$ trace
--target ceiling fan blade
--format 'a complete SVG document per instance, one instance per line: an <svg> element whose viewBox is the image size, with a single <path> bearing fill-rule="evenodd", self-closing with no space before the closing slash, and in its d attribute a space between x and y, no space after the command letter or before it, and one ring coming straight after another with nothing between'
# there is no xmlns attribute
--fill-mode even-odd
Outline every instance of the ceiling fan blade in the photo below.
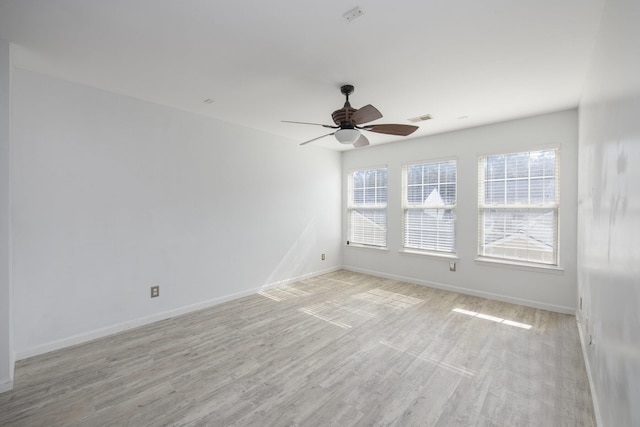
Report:
<svg viewBox="0 0 640 427"><path fill-rule="evenodd" d="M300 124L311 125L315 125L324 127L329 128L336 129L340 128L338 126L334 126L330 125L315 123L305 122L291 121L283 120L280 122L289 123Z"/></svg>
<svg viewBox="0 0 640 427"><path fill-rule="evenodd" d="M360 147L368 146L369 145L369 141L366 137L365 135L361 134L359 138L353 143L353 146L357 148Z"/></svg>
<svg viewBox="0 0 640 427"><path fill-rule="evenodd" d="M373 125L362 127L362 129L374 132L393 135L405 136L409 135L415 131L420 127L412 125L394 124L380 124L378 125Z"/></svg>
<svg viewBox="0 0 640 427"><path fill-rule="evenodd" d="M369 104L359 109L351 116L351 121L356 124L361 124L369 122L377 119L382 118L382 115L376 108Z"/></svg>
<svg viewBox="0 0 640 427"><path fill-rule="evenodd" d="M326 134L301 143L300 145L304 145L317 140L323 138L327 136L330 136L335 134L335 132L331 132L333 133Z"/></svg>

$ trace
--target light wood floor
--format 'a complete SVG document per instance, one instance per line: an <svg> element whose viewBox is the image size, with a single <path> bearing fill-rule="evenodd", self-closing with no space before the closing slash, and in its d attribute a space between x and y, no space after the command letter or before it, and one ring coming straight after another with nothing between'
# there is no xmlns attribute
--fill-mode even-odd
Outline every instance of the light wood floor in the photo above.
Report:
<svg viewBox="0 0 640 427"><path fill-rule="evenodd" d="M339 271L80 345L18 362L12 391L0 395L0 426L195 426L289 426L413 425L422 426L594 426L593 409L575 319L571 316L473 297L345 271Z"/></svg>

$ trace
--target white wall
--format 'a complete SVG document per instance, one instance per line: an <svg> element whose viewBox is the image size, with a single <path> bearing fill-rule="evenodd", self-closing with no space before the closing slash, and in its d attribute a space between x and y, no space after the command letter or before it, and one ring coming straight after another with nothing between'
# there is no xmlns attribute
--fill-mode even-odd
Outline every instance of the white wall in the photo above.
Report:
<svg viewBox="0 0 640 427"><path fill-rule="evenodd" d="M340 153L313 147L301 147L290 141L234 125L39 75L16 68L13 72L12 124L13 258L15 351L21 358L257 291L262 287L340 268L340 180ZM150 299L150 285L160 285L160 298ZM327 253L327 261L321 261L321 253Z"/></svg>
<svg viewBox="0 0 640 427"><path fill-rule="evenodd" d="M343 246L343 263L346 268L446 289L563 312L574 313L576 291L576 231L577 155L577 112L572 110L433 136L345 152L342 165L345 176L349 170L384 165L388 167L388 251L348 246ZM563 271L555 271L494 265L475 261L477 254L477 186L478 156L485 154L517 152L553 146L560 147L560 194L560 265ZM403 164L416 161L450 158L458 158L457 253L459 259L456 272L449 272L449 260L399 252L402 244L401 173ZM343 203L346 207L346 178L343 176ZM346 236L346 217L343 221L343 236Z"/></svg>
<svg viewBox="0 0 640 427"><path fill-rule="evenodd" d="M10 73L10 44L0 39L0 392L6 391L12 388L13 380L13 352L11 314L12 309L11 298L11 270L10 203Z"/></svg>
<svg viewBox="0 0 640 427"><path fill-rule="evenodd" d="M583 300L583 308L578 315L585 354L587 359L597 415L602 426L640 426L640 106L640 1L609 0L605 7L588 79L580 106L579 181L578 291ZM594 342L588 345L589 334Z"/></svg>

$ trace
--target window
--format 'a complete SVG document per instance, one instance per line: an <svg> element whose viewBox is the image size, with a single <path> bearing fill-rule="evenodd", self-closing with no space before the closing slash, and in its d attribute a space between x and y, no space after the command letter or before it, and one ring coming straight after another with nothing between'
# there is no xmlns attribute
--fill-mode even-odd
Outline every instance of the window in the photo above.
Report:
<svg viewBox="0 0 640 427"><path fill-rule="evenodd" d="M483 157L479 158L479 256L484 257L532 263L558 265L558 212L559 190L558 151L554 149Z"/></svg>
<svg viewBox="0 0 640 427"><path fill-rule="evenodd" d="M349 194L348 205L348 239L347 244L355 244L382 247L386 247L387 243L387 168L355 171L350 173L348 179Z"/></svg>
<svg viewBox="0 0 640 427"><path fill-rule="evenodd" d="M457 166L455 160L409 165L403 168L404 193L403 200L404 217L403 226L403 245L405 249L450 253L455 253L455 213L457 194L456 184L457 174Z"/></svg>

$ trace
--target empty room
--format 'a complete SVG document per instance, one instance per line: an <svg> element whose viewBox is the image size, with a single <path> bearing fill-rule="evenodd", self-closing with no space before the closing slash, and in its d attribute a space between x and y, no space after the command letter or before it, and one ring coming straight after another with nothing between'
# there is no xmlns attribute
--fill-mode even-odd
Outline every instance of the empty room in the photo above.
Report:
<svg viewBox="0 0 640 427"><path fill-rule="evenodd" d="M0 426L640 426L640 135L640 0L504 1L367 0L356 2L111 0L0 0Z"/></svg>

